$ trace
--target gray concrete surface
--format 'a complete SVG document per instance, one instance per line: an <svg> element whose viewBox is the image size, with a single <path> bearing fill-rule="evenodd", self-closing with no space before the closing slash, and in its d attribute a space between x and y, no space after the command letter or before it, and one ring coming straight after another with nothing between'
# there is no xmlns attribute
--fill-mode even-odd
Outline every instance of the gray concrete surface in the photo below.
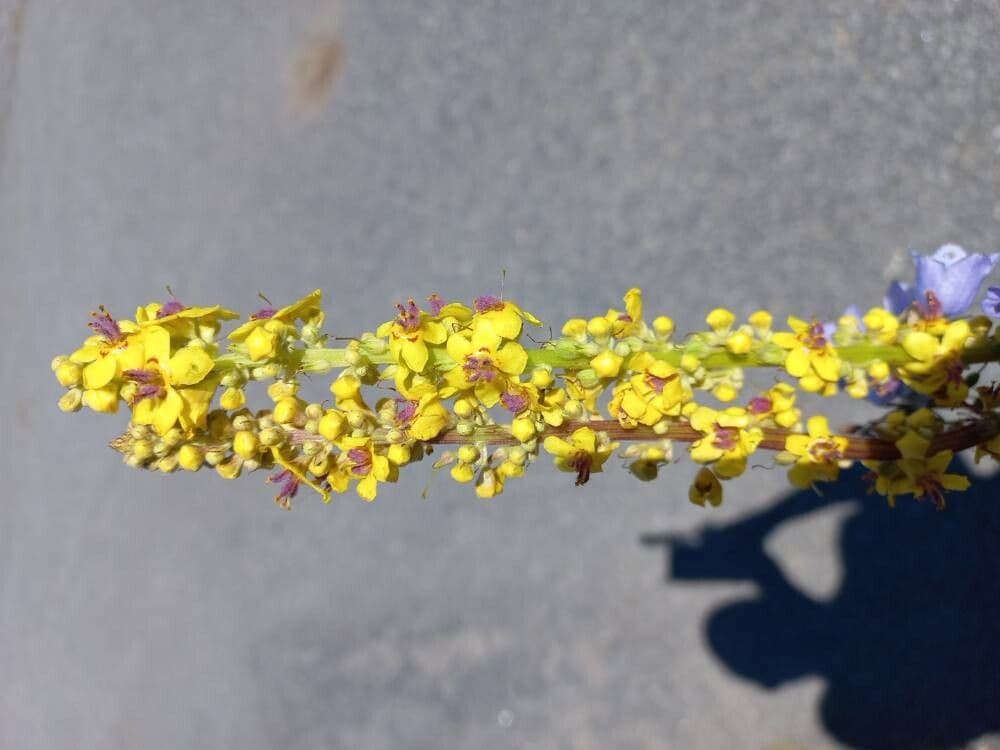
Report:
<svg viewBox="0 0 1000 750"><path fill-rule="evenodd" d="M464 298L495 290L505 268L507 293L547 321L603 310L640 282L651 309L669 312L689 331L713 304L830 316L850 303L876 303L907 248L932 250L945 241L1000 251L1000 5L994 0L698 2L258 2L1 0L0 7L0 292L4 311L2 470L4 505L0 536L0 746L6 748L654 748L899 746L906 711L856 736L829 712L830 680L809 669L776 685L749 678L711 646L708 613L757 593L752 582L678 582L652 537L732 524L789 496L779 471L758 470L740 482L719 512L687 504L688 465L647 486L614 471L581 489L541 467L489 504L439 478L426 502L418 496L429 472L418 466L370 507L347 495L326 508L307 498L283 514L257 477L228 483L209 475L164 477L129 471L104 444L122 428L119 418L59 414L48 361L84 336L87 312L101 302L124 314L170 285L185 301L251 309L258 289L281 301L320 285L327 291L329 330L344 335L377 325L400 299L433 291ZM820 602L842 592L841 523L857 505L833 503L768 538L768 551L792 582ZM959 689L925 746L997 743L1000 722L965 725L947 714ZM975 612L933 611L944 622L974 618L995 635L997 604L986 599ZM920 523L916 544L936 542L925 515L880 518L879 523ZM1000 698L994 671L962 689ZM913 703L910 717L922 721L928 707Z"/></svg>

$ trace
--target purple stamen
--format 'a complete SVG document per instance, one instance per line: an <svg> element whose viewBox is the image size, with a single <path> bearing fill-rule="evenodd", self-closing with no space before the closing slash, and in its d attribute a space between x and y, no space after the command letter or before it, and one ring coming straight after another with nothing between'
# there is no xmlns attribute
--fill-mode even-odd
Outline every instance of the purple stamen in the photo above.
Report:
<svg viewBox="0 0 1000 750"><path fill-rule="evenodd" d="M125 369L122 374L125 378L138 383L151 383L159 381L159 376L155 371L144 369Z"/></svg>
<svg viewBox="0 0 1000 750"><path fill-rule="evenodd" d="M439 294L435 292L428 296L427 300L431 312L434 316L439 315L445 304L444 301Z"/></svg>
<svg viewBox="0 0 1000 750"><path fill-rule="evenodd" d="M932 290L928 290L925 295L926 300L926 304L922 306L918 305L921 316L926 320L936 320L942 316L942 305L937 295Z"/></svg>
<svg viewBox="0 0 1000 750"><path fill-rule="evenodd" d="M568 465L577 472L576 486L580 486L587 483L590 477L593 460L591 455L583 451L576 453Z"/></svg>
<svg viewBox="0 0 1000 750"><path fill-rule="evenodd" d="M492 360L487 356L468 356L463 368L470 383L482 381L491 382L496 378L496 372Z"/></svg>
<svg viewBox="0 0 1000 750"><path fill-rule="evenodd" d="M817 462L824 463L831 463L840 460L843 456L837 446L832 440L821 439L813 442L809 448L809 452Z"/></svg>
<svg viewBox="0 0 1000 750"><path fill-rule="evenodd" d="M645 382L654 390L661 394L666 384L676 379L677 375L676 374L663 378L659 377L647 372L644 378Z"/></svg>
<svg viewBox="0 0 1000 750"><path fill-rule="evenodd" d="M813 321L806 334L804 341L808 347L816 349L824 349L827 345L826 333L821 322Z"/></svg>
<svg viewBox="0 0 1000 750"><path fill-rule="evenodd" d="M620 314L617 319L618 321L623 322L633 322L633 319L627 314Z"/></svg>
<svg viewBox="0 0 1000 750"><path fill-rule="evenodd" d="M88 325L95 333L103 337L108 344L114 344L119 342L125 338L117 323L102 305L99 312L92 312L93 319Z"/></svg>
<svg viewBox="0 0 1000 750"><path fill-rule="evenodd" d="M353 448L348 451L348 458L353 464L351 471L354 474L360 476L367 476L370 472L372 467L371 462L371 456L368 451L360 448Z"/></svg>
<svg viewBox="0 0 1000 750"><path fill-rule="evenodd" d="M420 329L420 311L414 300L410 298L406 307L397 303L396 308L400 311L398 316L400 324L407 332L412 333Z"/></svg>
<svg viewBox="0 0 1000 750"><path fill-rule="evenodd" d="M275 500L278 505L286 509L290 506L291 500L298 492L300 481L291 470L285 469L270 476L267 481L271 483L275 483L279 485L279 493L275 496Z"/></svg>
<svg viewBox="0 0 1000 750"><path fill-rule="evenodd" d="M156 314L156 318L158 319L181 312L186 309L186 306L177 299L171 299L162 306Z"/></svg>
<svg viewBox="0 0 1000 750"><path fill-rule="evenodd" d="M483 313L489 311L502 310L504 306L503 300L496 296L492 295L483 295L474 299L474 308L479 313Z"/></svg>
<svg viewBox="0 0 1000 750"><path fill-rule="evenodd" d="M715 426L715 436L713 442L714 447L724 450L732 450L737 446L738 431L734 428L722 427L717 424Z"/></svg>
<svg viewBox="0 0 1000 750"><path fill-rule="evenodd" d="M512 392L506 392L500 396L501 405L513 414L519 414L527 409L529 404L528 399L525 395Z"/></svg>
<svg viewBox="0 0 1000 750"><path fill-rule="evenodd" d="M406 399L398 398L395 401L395 418L397 423L403 424L407 424L412 420L416 413L418 405L418 402Z"/></svg>
<svg viewBox="0 0 1000 750"><path fill-rule="evenodd" d="M144 384L139 387L132 399L132 406L148 398L164 398L167 394L166 390L163 386L156 384Z"/></svg>
<svg viewBox="0 0 1000 750"><path fill-rule="evenodd" d="M270 319L277 313L277 309L270 306L268 306L258 310L250 315L250 319L253 320Z"/></svg>
<svg viewBox="0 0 1000 750"><path fill-rule="evenodd" d="M756 415L766 413L771 411L773 407L773 402L768 396L756 396L750 399L748 407L749 412Z"/></svg>

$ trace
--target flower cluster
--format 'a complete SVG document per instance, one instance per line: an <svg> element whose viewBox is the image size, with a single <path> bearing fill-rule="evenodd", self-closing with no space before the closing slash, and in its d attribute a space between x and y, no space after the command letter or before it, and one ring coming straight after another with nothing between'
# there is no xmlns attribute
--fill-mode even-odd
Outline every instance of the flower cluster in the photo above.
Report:
<svg viewBox="0 0 1000 750"><path fill-rule="evenodd" d="M743 320L724 307L709 311L706 330L676 340L673 320L662 314L647 322L641 290L626 292L621 309L565 322L558 338L530 347L527 329L541 321L511 301L487 293L468 304L432 295L419 305L413 298L396 305L393 317L341 347L328 346L319 290L279 309L268 301L228 334L224 349L218 336L222 325L240 316L219 306L187 307L175 298L138 308L133 320L117 320L103 308L92 314L90 337L73 353L53 359L53 372L66 391L58 403L64 411L116 412L124 403L131 415L127 431L112 444L131 466L166 472L212 467L224 479L259 470L266 473L278 504L286 509L304 484L326 500L349 489L371 502L384 482L397 482L401 468L438 452L432 464L485 499L494 497L546 453L582 486L618 452L633 476L650 481L674 461L676 442L688 444L690 458L700 466L688 493L692 503L721 504L723 483L744 473L754 453L769 449L797 488L831 481L856 460L868 468L872 489L892 502L906 494L943 506L946 491L965 489L969 480L946 471L954 451L975 447L977 459L1000 456L1000 384L980 385L976 366L998 360L1000 340L992 321L1000 316L1000 287L989 287L980 316L967 316L982 283L1000 258L947 245L928 258L915 253L915 283L892 283L883 304L863 313L851 307L835 321L790 316L781 328L767 310L754 311ZM830 397L843 392L893 407L883 417L848 434L836 434L823 414L804 419L796 402L799 391ZM303 374L334 372L326 402L307 401L299 391ZM771 368L779 376L767 391L750 391L743 376L748 368ZM268 408L250 409L245 389L253 381L267 383Z"/></svg>

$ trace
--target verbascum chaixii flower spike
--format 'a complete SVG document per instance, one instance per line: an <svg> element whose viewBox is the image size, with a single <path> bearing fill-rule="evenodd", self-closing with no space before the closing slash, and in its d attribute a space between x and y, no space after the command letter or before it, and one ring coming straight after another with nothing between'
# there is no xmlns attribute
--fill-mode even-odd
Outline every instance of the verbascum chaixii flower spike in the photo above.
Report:
<svg viewBox="0 0 1000 750"><path fill-rule="evenodd" d="M981 273L970 263L964 277L930 285L937 267L918 269L923 290L899 316L884 308L843 315L835 325L789 317L790 330L774 332L772 313L760 309L739 325L733 312L717 307L707 318L708 328L675 339L673 320L664 315L643 323L641 291L633 287L625 296L625 311L570 319L561 338L526 349L518 339L536 318L511 302L487 295L467 307L433 294L422 307L410 300L374 334L323 336L319 291L283 308L262 307L232 334L229 351L220 352L214 340L220 324L235 315L219 306L187 307L175 298L138 308L135 322L114 320L104 309L94 315L92 334L73 355L53 358L52 371L64 389L59 408L114 411L123 399L133 410L126 433L111 443L128 465L166 473L211 467L225 479L260 470L270 473L281 507L288 507L304 483L323 497L355 487L362 498L373 500L381 483L397 481L400 467L420 461L442 444L458 447L438 454L434 469L449 466L454 480L472 485L478 497L493 498L535 462L542 446L582 484L605 464L620 439L631 443L621 456L628 471L639 480L652 481L673 458L672 444L690 444L690 457L703 465L688 493L692 503L711 506L722 502L721 483L744 472L754 451L775 450L793 485L804 487L831 480L854 459L871 469L872 488L890 500L908 493L943 505L944 492L966 488L967 479L945 471L950 454L975 446L978 457L1000 458L1000 386L981 365L1000 361L1000 339L989 316L950 318L945 314ZM899 385L889 410L851 434L835 435L824 417L812 416L803 428L798 391L835 395L840 387L857 398L891 383ZM771 367L775 382L739 407L716 409L700 402L706 393L725 403L739 398L744 384L767 380L751 371ZM299 388L299 376L329 372L333 403L311 403ZM273 403L254 411L250 381L263 382ZM966 261L954 253L933 259L950 268Z"/></svg>
<svg viewBox="0 0 1000 750"><path fill-rule="evenodd" d="M519 343L505 340L489 325L474 326L470 336L467 331L454 332L447 340L447 352L456 365L445 374L446 385L441 391L442 396L448 397L460 392L473 391L477 399L488 408L496 405L510 382L516 381L527 365L527 353Z"/></svg>
<svg viewBox="0 0 1000 750"><path fill-rule="evenodd" d="M423 373L430 355L428 345L441 345L446 342L448 334L444 324L435 316L421 310L411 298L405 306L397 303L398 317L381 325L377 331L377 335L388 338L390 351L395 361L400 365L416 373Z"/></svg>
<svg viewBox="0 0 1000 750"><path fill-rule="evenodd" d="M591 427L581 427L573 432L569 441L557 436L550 436L544 439L544 449L555 457L555 464L559 470L576 473L576 486L582 485L588 482L591 474L603 471L603 465L619 444L608 441L605 437L600 437Z"/></svg>

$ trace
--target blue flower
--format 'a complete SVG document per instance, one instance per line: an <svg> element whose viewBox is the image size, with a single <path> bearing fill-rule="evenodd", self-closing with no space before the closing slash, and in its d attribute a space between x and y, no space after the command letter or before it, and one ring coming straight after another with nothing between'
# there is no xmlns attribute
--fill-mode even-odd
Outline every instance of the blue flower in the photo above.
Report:
<svg viewBox="0 0 1000 750"><path fill-rule="evenodd" d="M982 309L985 314L994 319L1000 318L1000 286L988 286L986 296L982 303Z"/></svg>
<svg viewBox="0 0 1000 750"><path fill-rule="evenodd" d="M930 301L926 295L932 292L939 306L937 310L925 310L929 314L938 314L948 317L956 317L966 312L972 304L981 284L1000 259L1000 253L990 254L970 254L957 245L950 244L941 246L930 258L915 252L911 252L916 268L916 278L912 288L894 281L887 292L886 303L892 313L898 314L915 302L919 305Z"/></svg>

